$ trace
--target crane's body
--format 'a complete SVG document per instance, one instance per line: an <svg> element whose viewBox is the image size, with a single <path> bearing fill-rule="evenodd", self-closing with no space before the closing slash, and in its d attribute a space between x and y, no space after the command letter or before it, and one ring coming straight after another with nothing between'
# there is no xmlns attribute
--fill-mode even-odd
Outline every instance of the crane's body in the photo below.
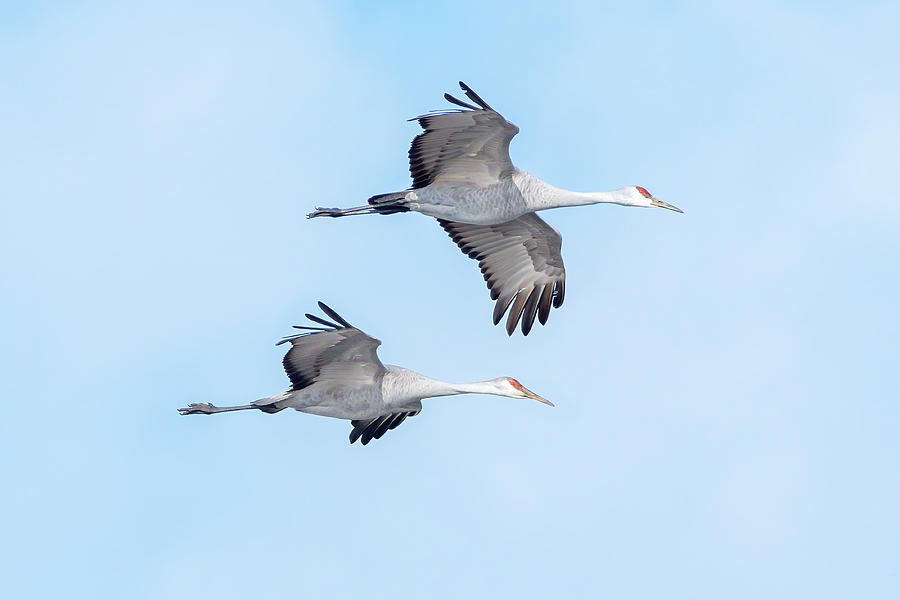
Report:
<svg viewBox="0 0 900 600"><path fill-rule="evenodd" d="M266 407L272 411L292 408L298 411L315 415L349 420L360 419L371 419L391 413L422 410L421 399L467 393L481 393L486 391L478 388L478 384L453 384L428 377L414 371L393 365L384 365L384 371L370 381L360 382L355 386L337 385L333 382L323 381L299 390L290 390L256 401L253 405ZM459 391L465 387L467 392Z"/></svg>
<svg viewBox="0 0 900 600"><path fill-rule="evenodd" d="M639 186L629 186L606 192L581 193L558 188L514 166L509 156L509 143L520 129L494 110L468 86L459 82L471 104L445 93L445 99L462 108L426 114L416 118L424 131L413 140L409 153L410 168L413 184L409 190L372 196L367 205L348 209L319 208L308 217L338 217L365 214L386 214L415 211L435 218L467 255L478 260L495 304L493 322L497 324L509 308L506 329L510 336L520 321L522 333L528 335L536 318L545 325L552 307L562 306L565 287L565 269L561 257L561 234L534 213L554 208L605 203L644 207L661 207L680 212L678 208L661 201Z"/></svg>
<svg viewBox="0 0 900 600"><path fill-rule="evenodd" d="M514 379L503 377L487 381L470 383L450 383L431 378L402 367L382 364L377 356L376 349L381 343L350 324L329 307L320 302L319 306L334 322L307 313L307 318L325 327L296 326L311 331L288 337L278 343L292 343L282 363L293 386L290 390L258 400L248 405L217 407L207 403L196 403L178 410L182 414L211 414L244 410L258 410L268 413L275 413L288 408L315 415L351 420L353 427L350 436L351 444L361 437L364 445L421 411L423 398L475 393L534 399L553 405L525 388Z"/></svg>
<svg viewBox="0 0 900 600"><path fill-rule="evenodd" d="M473 188L461 185L444 185L434 184L422 189L408 191L404 197L404 205L411 210L440 219L448 219L463 223L488 225L506 222L533 211L528 207L528 201L511 176L486 187Z"/></svg>
<svg viewBox="0 0 900 600"><path fill-rule="evenodd" d="M604 203L631 205L632 195L629 188L609 191L588 193L574 192L553 186L531 174L516 168L509 176L496 183L483 187L454 184L432 184L424 188L409 190L403 193L402 205L410 210L439 219L447 219L466 224L483 225L494 225L508 222L530 213L557 208ZM379 212L368 206L359 208L374 212Z"/></svg>

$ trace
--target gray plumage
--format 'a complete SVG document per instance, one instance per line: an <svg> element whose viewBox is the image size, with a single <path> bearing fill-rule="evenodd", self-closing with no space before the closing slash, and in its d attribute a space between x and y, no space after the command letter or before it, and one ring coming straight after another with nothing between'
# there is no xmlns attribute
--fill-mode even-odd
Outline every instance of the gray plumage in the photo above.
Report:
<svg viewBox="0 0 900 600"><path fill-rule="evenodd" d="M459 182L467 186L488 187L501 180L510 178L515 169L509 155L509 146L513 137L519 132L519 128L492 109L461 82L467 94L471 94L483 106L479 108L459 101L446 93L445 98L469 109L441 111L416 117L424 132L415 137L409 151L409 167L413 182L412 189L423 188L433 184L453 186Z"/></svg>
<svg viewBox="0 0 900 600"><path fill-rule="evenodd" d="M560 252L562 240L558 232L534 213L529 213L511 221L494 225L473 225L443 220L438 221L464 253L478 262L495 304L492 321L497 325L511 304L506 325L507 332L511 335L521 317L523 335L531 330L536 315L542 325L547 322L551 307L561 307L565 293L565 270Z"/></svg>

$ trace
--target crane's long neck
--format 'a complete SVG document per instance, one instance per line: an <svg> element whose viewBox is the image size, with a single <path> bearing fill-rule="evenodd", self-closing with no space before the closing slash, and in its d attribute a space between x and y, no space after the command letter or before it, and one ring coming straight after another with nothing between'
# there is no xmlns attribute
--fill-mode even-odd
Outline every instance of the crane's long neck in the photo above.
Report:
<svg viewBox="0 0 900 600"><path fill-rule="evenodd" d="M453 394L496 394L496 387L492 381L483 381L481 382L460 383L450 384L454 391Z"/></svg>
<svg viewBox="0 0 900 600"><path fill-rule="evenodd" d="M389 365L382 384L383 396L386 403L400 405L425 398L473 393L495 393L496 389L490 381L466 383L451 383L431 378L405 368Z"/></svg>
<svg viewBox="0 0 900 600"><path fill-rule="evenodd" d="M529 208L535 211L561 207L590 205L601 203L613 203L627 205L633 204L625 192L627 188L609 191L597 192L575 192L553 186L534 176L523 171L514 175L514 181L522 193Z"/></svg>

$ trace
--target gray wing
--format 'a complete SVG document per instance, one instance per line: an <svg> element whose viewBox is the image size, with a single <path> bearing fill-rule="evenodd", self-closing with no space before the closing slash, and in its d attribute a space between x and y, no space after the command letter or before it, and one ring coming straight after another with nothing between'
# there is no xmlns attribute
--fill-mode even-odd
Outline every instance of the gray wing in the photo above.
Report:
<svg viewBox="0 0 900 600"><path fill-rule="evenodd" d="M381 342L351 325L323 302L318 305L333 322L307 313L306 318L324 327L294 326L307 332L285 338L278 344L290 342L292 346L283 359L284 368L291 381L293 390L300 390L316 383L333 384L358 388L376 385L380 386L381 379L386 370L377 355L377 349ZM373 419L351 421L353 428L350 435L350 443L354 442L361 437L363 445L381 437L389 430L398 427L407 417L417 415L421 409L421 402L409 404L409 410L383 415Z"/></svg>
<svg viewBox="0 0 900 600"><path fill-rule="evenodd" d="M485 186L496 183L499 179L512 173L514 168L509 156L509 143L520 129L495 111L465 84L459 82L467 97L479 106L472 105L445 94L445 99L465 109L439 112L415 117L424 131L413 140L409 153L410 172L413 180L413 188L420 188L435 183L463 183L468 185Z"/></svg>
<svg viewBox="0 0 900 600"><path fill-rule="evenodd" d="M380 340L371 337L351 325L325 304L319 301L319 306L334 322L309 314L305 315L311 320L325 327L294 326L309 332L283 338L278 344L290 342L292 346L283 359L283 364L294 390L300 390L318 382L326 381L354 387L363 387L379 384L386 369L377 356L377 347L381 344Z"/></svg>
<svg viewBox="0 0 900 600"><path fill-rule="evenodd" d="M371 439L380 439L386 432L399 426L406 418L417 415L421 410L421 403L417 402L417 407L410 406L411 410L399 412L395 412L372 419L364 420L351 420L353 428L349 436L349 439L351 444L361 438L361 443L364 445L368 444Z"/></svg>
<svg viewBox="0 0 900 600"><path fill-rule="evenodd" d="M541 324L546 324L552 306L558 308L563 304L565 292L565 270L561 254L561 235L533 212L511 221L494 225L474 225L438 219L438 221L464 253L477 260L491 293L491 298L496 301L493 317L494 325L498 323L511 305L505 328L511 336L520 318L522 334L528 335L537 316Z"/></svg>

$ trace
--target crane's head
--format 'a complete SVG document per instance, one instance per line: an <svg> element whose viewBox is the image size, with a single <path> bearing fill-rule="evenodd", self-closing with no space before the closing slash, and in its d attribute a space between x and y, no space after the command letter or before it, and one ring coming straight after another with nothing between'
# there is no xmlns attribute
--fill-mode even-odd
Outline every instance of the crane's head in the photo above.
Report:
<svg viewBox="0 0 900 600"><path fill-rule="evenodd" d="M655 198L647 189L640 186L628 186L623 190L627 196L628 204L636 206L649 207L659 207L675 211L679 213L684 213L681 209Z"/></svg>
<svg viewBox="0 0 900 600"><path fill-rule="evenodd" d="M506 377L501 377L490 381L496 389L494 393L498 395L516 398L526 398L536 400L550 406L554 406L554 404L531 391L526 388L514 378Z"/></svg>

